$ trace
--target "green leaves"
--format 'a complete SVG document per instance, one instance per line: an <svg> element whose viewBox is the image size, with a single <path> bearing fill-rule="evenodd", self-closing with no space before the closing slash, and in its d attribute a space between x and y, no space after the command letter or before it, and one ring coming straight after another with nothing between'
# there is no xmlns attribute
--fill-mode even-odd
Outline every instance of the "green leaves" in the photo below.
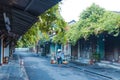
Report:
<svg viewBox="0 0 120 80"><path fill-rule="evenodd" d="M32 29L28 29L30 30L24 34L26 35L23 35L21 40L18 41L17 46L18 47L30 47L35 45L38 41L40 39L39 34L39 28L34 25L30 28Z"/></svg>
<svg viewBox="0 0 120 80"><path fill-rule="evenodd" d="M77 24L72 25L70 29L66 34L66 35L68 38L68 40L69 38L74 45L76 43L78 39L82 38L86 39L90 38L88 37L92 35L97 35L103 32L109 32L107 33L115 36L119 36L118 35L120 31L120 13L118 13L107 11L102 8L101 9L98 5L92 4L91 6L81 13L80 18L78 22L75 23Z"/></svg>
<svg viewBox="0 0 120 80"><path fill-rule="evenodd" d="M39 17L39 21L38 21L36 26L38 26L42 33L43 32L48 32L54 28L57 27L62 27L60 28L64 27L65 23L65 22L61 16L60 14L60 10L59 5L55 5L55 6L48 10L43 14L40 16Z"/></svg>
<svg viewBox="0 0 120 80"><path fill-rule="evenodd" d="M60 14L60 10L59 5L55 5L55 6L48 10L44 13L38 17L39 19L32 27L22 38L18 43L18 46L23 47L29 47L33 46L37 44L39 40L43 42L51 40L50 39L49 35L53 34L52 33L52 32L56 32L56 36L54 37L57 37L53 40L56 42L59 42L60 40L60 43L63 43L61 39L64 37L64 28L66 24L64 20L63 19Z"/></svg>
<svg viewBox="0 0 120 80"><path fill-rule="evenodd" d="M98 5L93 4L84 11L82 13L80 16L80 19L87 19L87 18L92 22L97 22L97 21L103 14L105 10L104 9L99 7Z"/></svg>
<svg viewBox="0 0 120 80"><path fill-rule="evenodd" d="M29 46L33 46L40 40L44 42L50 40L50 39L49 35L53 35L51 34L56 33L52 39L53 42L58 43L64 44L68 41L72 43L72 44L76 44L77 41L82 38L87 39L92 35L97 35L102 33L103 32L109 32L107 33L116 36L120 33L120 13L118 13L107 11L104 9L98 6L99 5L92 4L92 5L80 14L80 16L79 21L72 25L70 25L68 30L64 29L66 28L66 23L63 18L62 18L60 14L60 10L59 5L57 5L53 7L40 16L39 17L39 21L35 24L33 26L22 38L19 42L18 40L18 45L24 47Z"/></svg>
<svg viewBox="0 0 120 80"><path fill-rule="evenodd" d="M103 27L104 31L108 32L110 34L117 36L119 33L120 24L119 26L120 18L120 14L114 12L106 11L103 16L99 21L99 24L98 25Z"/></svg>

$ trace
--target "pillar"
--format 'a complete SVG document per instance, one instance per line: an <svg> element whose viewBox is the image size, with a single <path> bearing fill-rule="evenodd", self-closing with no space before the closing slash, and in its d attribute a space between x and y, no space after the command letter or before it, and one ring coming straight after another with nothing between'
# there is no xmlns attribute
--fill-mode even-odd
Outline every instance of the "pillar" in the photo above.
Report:
<svg viewBox="0 0 120 80"><path fill-rule="evenodd" d="M0 39L0 65L4 64L3 63L3 51L4 53L3 46L3 39Z"/></svg>
<svg viewBox="0 0 120 80"><path fill-rule="evenodd" d="M105 38L104 40L104 35L100 34L102 35L99 35L97 43L97 53L101 54L100 55L100 59L104 59L105 51L104 44L105 40L104 42Z"/></svg>
<svg viewBox="0 0 120 80"><path fill-rule="evenodd" d="M80 41L78 41L78 60L80 57Z"/></svg>

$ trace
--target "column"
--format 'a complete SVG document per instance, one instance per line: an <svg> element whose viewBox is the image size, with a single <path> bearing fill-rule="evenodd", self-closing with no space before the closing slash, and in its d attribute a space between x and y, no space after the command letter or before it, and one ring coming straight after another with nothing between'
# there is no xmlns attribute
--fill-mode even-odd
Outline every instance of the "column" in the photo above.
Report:
<svg viewBox="0 0 120 80"><path fill-rule="evenodd" d="M101 54L100 55L100 59L104 59L105 50L104 45L104 35L101 34L101 36L100 34L97 42L97 53Z"/></svg>
<svg viewBox="0 0 120 80"><path fill-rule="evenodd" d="M4 63L3 62L3 50L4 52L3 47L3 39L0 39L0 64Z"/></svg>
<svg viewBox="0 0 120 80"><path fill-rule="evenodd" d="M1 44L1 38L0 41L0 64L2 64L1 59L2 59L1 55L2 55L1 49L2 51Z"/></svg>
<svg viewBox="0 0 120 80"><path fill-rule="evenodd" d="M78 41L78 60L80 57L80 41Z"/></svg>

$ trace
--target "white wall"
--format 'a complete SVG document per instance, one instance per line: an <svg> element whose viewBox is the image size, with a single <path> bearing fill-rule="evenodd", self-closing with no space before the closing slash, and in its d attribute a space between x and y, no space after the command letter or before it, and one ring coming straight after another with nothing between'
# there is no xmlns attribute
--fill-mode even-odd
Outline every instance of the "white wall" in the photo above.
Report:
<svg viewBox="0 0 120 80"><path fill-rule="evenodd" d="M68 53L71 57L71 44L68 44Z"/></svg>
<svg viewBox="0 0 120 80"><path fill-rule="evenodd" d="M29 48L15 48L15 51L29 51Z"/></svg>
<svg viewBox="0 0 120 80"><path fill-rule="evenodd" d="M9 45L5 48L4 49L4 57L9 57Z"/></svg>

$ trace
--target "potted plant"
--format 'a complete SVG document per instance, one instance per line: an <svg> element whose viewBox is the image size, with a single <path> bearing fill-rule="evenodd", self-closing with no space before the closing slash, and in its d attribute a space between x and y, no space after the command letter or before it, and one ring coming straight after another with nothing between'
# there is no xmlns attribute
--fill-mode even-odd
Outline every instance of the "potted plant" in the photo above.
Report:
<svg viewBox="0 0 120 80"><path fill-rule="evenodd" d="M100 54L96 52L92 54L92 58L95 62L99 62L100 60Z"/></svg>

